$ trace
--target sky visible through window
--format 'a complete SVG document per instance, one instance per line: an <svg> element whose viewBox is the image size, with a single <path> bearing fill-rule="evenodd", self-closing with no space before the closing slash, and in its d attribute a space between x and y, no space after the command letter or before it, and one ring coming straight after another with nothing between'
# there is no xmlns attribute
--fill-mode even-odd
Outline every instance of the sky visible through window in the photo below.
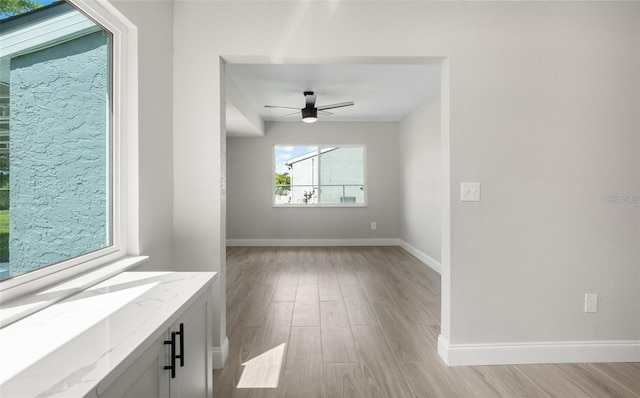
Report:
<svg viewBox="0 0 640 398"><path fill-rule="evenodd" d="M10 12L6 12L5 5L14 1L10 0L0 0L0 20L16 15L15 13ZM50 4L54 2L56 0L30 0L27 2L38 4L41 6L45 6ZM22 1L18 0L17 3L22 3L20 2Z"/></svg>
<svg viewBox="0 0 640 398"><path fill-rule="evenodd" d="M276 173L284 173L289 171L285 163L291 159L308 153L317 151L317 146L275 146L275 161Z"/></svg>

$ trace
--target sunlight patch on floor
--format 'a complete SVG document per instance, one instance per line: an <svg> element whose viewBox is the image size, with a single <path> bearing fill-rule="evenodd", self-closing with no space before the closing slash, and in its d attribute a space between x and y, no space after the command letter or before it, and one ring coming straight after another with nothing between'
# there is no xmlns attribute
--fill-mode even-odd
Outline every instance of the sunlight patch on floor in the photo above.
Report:
<svg viewBox="0 0 640 398"><path fill-rule="evenodd" d="M237 388L277 388L280 374L284 357L286 343L284 343L244 363L244 369L238 383Z"/></svg>

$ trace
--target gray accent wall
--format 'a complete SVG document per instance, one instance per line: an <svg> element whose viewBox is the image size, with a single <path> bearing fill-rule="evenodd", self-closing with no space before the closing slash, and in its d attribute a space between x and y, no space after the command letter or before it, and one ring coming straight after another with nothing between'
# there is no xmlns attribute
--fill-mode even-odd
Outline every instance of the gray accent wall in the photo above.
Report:
<svg viewBox="0 0 640 398"><path fill-rule="evenodd" d="M442 207L444 198L443 189L443 179L440 114L441 110L440 103L441 99L439 95L424 103L399 123L400 176L399 174L401 206L400 208L401 226L400 238L407 243L436 262L433 266L439 267L441 260L441 229Z"/></svg>
<svg viewBox="0 0 640 398"><path fill-rule="evenodd" d="M348 123L320 121L310 125L299 122L278 122L266 123L266 136L257 138L231 137L227 138L227 239L398 239L400 224L399 219L400 199L398 187L398 124L392 122L376 123ZM309 145L313 144L340 145L366 145L366 180L368 203L367 207L274 207L272 196L274 179L273 174L273 145ZM377 230L371 230L371 221L377 222Z"/></svg>

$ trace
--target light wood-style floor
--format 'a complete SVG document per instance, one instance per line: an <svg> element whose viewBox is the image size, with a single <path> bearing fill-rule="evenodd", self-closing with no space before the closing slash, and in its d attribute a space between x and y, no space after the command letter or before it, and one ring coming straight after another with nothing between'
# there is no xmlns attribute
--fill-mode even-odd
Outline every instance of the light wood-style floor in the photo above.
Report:
<svg viewBox="0 0 640 398"><path fill-rule="evenodd" d="M267 248L229 247L227 251L227 332L230 342L229 358L223 370L214 371L214 397L367 397L640 397L640 363L608 364L560 364L468 367L446 367L436 353L440 318L440 277L402 249L395 247L330 248L274 247ZM236 389L243 370L243 363L284 343L286 349L277 388Z"/></svg>

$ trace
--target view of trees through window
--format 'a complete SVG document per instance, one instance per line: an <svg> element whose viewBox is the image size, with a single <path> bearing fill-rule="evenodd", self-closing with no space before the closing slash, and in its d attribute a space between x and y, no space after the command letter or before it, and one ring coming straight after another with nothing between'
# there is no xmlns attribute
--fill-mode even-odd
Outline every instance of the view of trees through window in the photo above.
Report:
<svg viewBox="0 0 640 398"><path fill-rule="evenodd" d="M274 205L365 205L365 148L361 146L274 146L275 175L274 186Z"/></svg>
<svg viewBox="0 0 640 398"><path fill-rule="evenodd" d="M91 252L111 245L110 220L110 146L109 115L111 88L110 68L111 35L66 1L38 0L0 0L0 149L0 280L18 275Z"/></svg>

